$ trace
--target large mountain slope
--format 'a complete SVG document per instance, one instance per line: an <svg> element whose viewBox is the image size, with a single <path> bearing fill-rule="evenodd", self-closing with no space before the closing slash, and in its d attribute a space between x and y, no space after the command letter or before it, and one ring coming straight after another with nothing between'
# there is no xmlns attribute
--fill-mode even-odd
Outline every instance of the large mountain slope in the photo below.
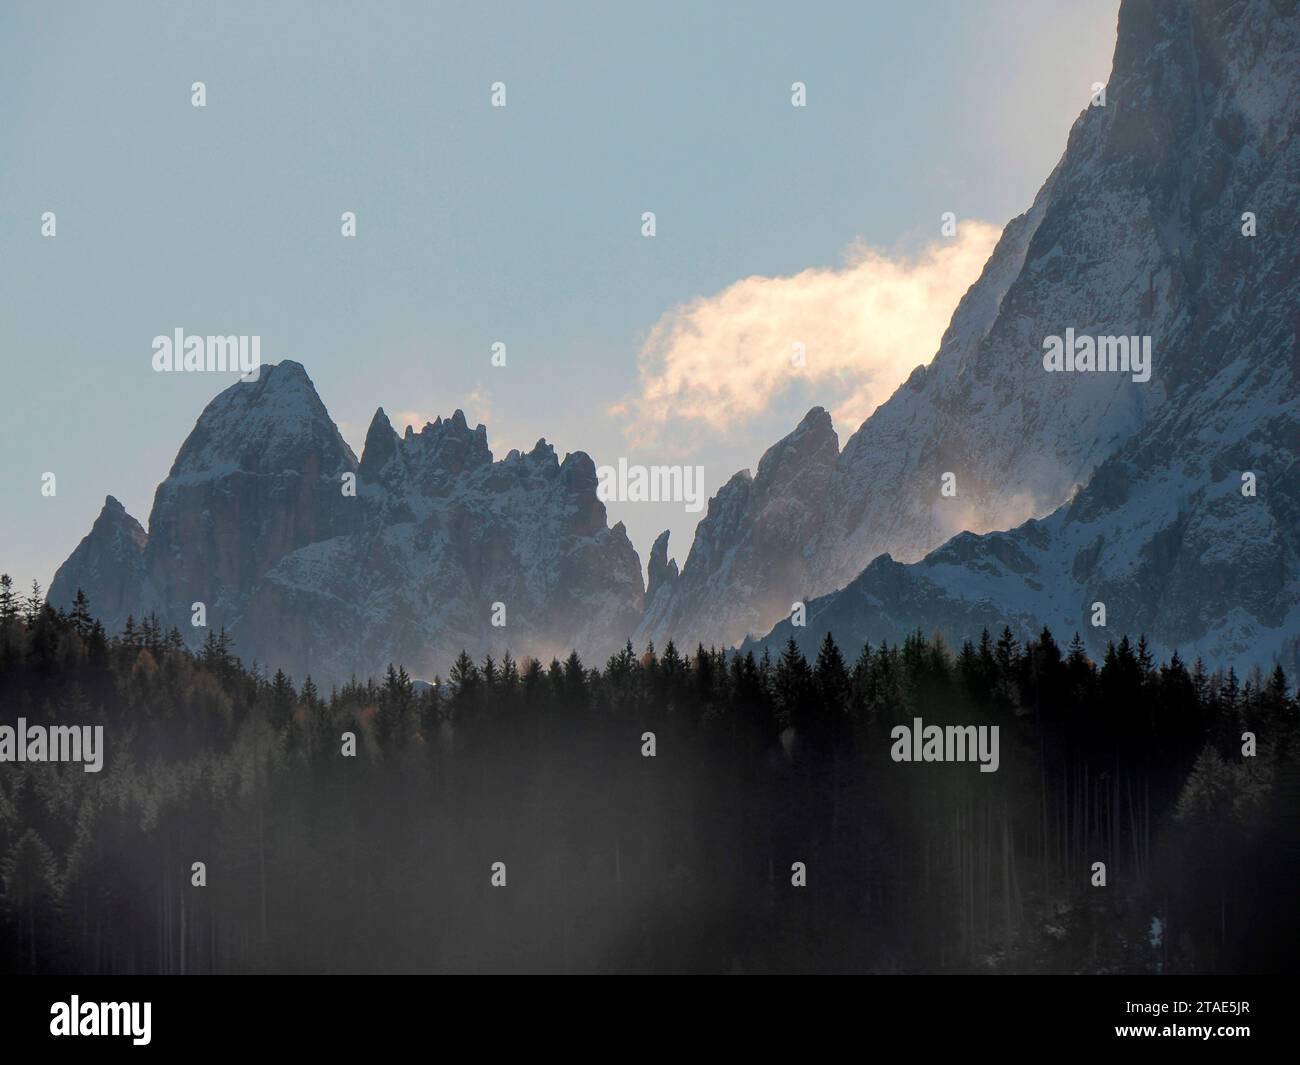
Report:
<svg viewBox="0 0 1300 1065"><path fill-rule="evenodd" d="M65 606L82 587L107 625L116 628L131 614L154 613L196 643L207 634L191 625L193 603L205 603L208 628L226 627L240 653L301 677L308 673L325 682L381 671L391 661L424 675L442 671L463 647L473 653L562 654L574 647L601 657L627 640L642 613L643 595L639 561L621 524L608 529L592 460L580 452L560 461L547 442L494 463L483 425L470 430L461 411L399 438L381 409L373 419L360 463L343 441L301 365L288 361L262 368L258 381L232 384L206 407L155 497L148 536L111 496L95 526L56 574L49 600ZM356 478L356 494L344 493L346 474Z"/></svg>
<svg viewBox="0 0 1300 1065"><path fill-rule="evenodd" d="M1015 355L991 382L1002 395L1022 397L1041 387L1079 389L1104 376L1115 395L1099 423L1123 408L1118 442L1076 495L1046 516L1001 533L959 535L911 566L915 546L902 541L898 558L879 557L841 591L814 601L803 631L783 622L768 639L814 643L828 629L845 640L892 638L917 626L959 636L1007 623L1025 633L1042 626L1081 633L1096 651L1113 632L1147 632L1157 648L1224 662L1296 665L1300 634L1300 281L1297 233L1300 202L1300 21L1295 4L1261 0L1248 4L1125 4L1105 113L1085 114L1051 186L1076 188L1071 213L1045 212L1025 260L1045 302L1031 314L1013 284L997 318L1011 314ZM972 437L963 422L937 444L928 432L911 467L893 469L913 494L910 511L963 504L926 493L935 470L945 465L976 486L975 510L1052 484L1032 477L1035 456L1019 454L1025 443L1056 467L1070 403L1050 432L1041 427L1058 418L1047 404L1031 419L1022 399ZM1044 374L1041 339L1070 325L1080 332L1151 334L1156 389L1120 375ZM899 519L853 521L850 509L833 509L821 534L836 546L818 556L833 580L857 544L869 555L890 539L867 531ZM926 375L968 378L972 409L990 412L981 370L994 351L986 339L966 366L945 361L951 339ZM1102 278L1076 272L1069 251L1082 232L1110 281L1112 298L1096 300ZM987 491L985 447L1006 456L1013 474L998 491ZM1104 450L1084 437L1075 473ZM867 423L846 451L880 440ZM1092 626L1093 602L1106 605L1106 627ZM1243 233L1246 211L1257 218L1256 236ZM1012 437L997 444L989 440L992 426ZM1132 211L1126 222L1113 213L1122 202Z"/></svg>
<svg viewBox="0 0 1300 1065"><path fill-rule="evenodd" d="M1274 0L1196 4L1145 1L1123 5L1105 105L1084 109L1070 134L1066 152L1027 213L1009 223L980 279L963 298L936 354L863 424L838 457L797 561L771 567L800 577L765 599L785 614L791 601L853 585L817 606L821 626L854 613L852 632L894 635L918 623L964 634L976 622L1080 624L1080 602L1111 596L1110 624L1225 656L1276 648L1294 602L1296 407L1296 239L1300 40L1296 4ZM695 637L714 615L738 621L714 638L737 642L750 594L743 581L726 579L715 561L748 532L720 529L712 509L700 529L712 550L688 559L674 587L710 587L711 596L658 602L644 634L661 640L676 630ZM1071 329L1081 336L1151 336L1154 373L1144 384L1123 373L1047 373L1043 366L1044 339ZM1260 495L1234 510L1228 492L1248 468L1260 473ZM957 531L1003 529L1050 515L1007 536L964 536L929 556ZM1257 217L1257 236L1243 236L1243 213ZM956 496L940 494L944 473L955 475ZM854 581L862 567L882 553L891 554Z"/></svg>

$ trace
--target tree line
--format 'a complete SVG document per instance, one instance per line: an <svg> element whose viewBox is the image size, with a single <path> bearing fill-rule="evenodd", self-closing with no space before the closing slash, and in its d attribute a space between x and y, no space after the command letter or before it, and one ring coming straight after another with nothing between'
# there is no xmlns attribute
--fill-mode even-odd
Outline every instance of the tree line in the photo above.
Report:
<svg viewBox="0 0 1300 1065"><path fill-rule="evenodd" d="M1029 642L983 632L952 650L937 633L843 653L829 634L812 662L791 641L780 655L627 646L597 669L572 652L565 661L461 656L433 683L416 682L400 667L329 690L241 661L225 632L210 632L198 651L148 617L108 635L81 594L69 611L48 606L37 587L21 597L0 577L0 721L104 725L105 770L90 775L79 765L0 763L0 969L12 972L505 971L1227 972L1289 969L1296 947L1298 703L1280 666L1265 676L1153 659L1144 639L1121 638L1095 663L1076 636L1063 648L1047 629ZM973 764L894 762L890 730L920 717L928 724L998 725L1002 742L999 771L981 774Z"/></svg>

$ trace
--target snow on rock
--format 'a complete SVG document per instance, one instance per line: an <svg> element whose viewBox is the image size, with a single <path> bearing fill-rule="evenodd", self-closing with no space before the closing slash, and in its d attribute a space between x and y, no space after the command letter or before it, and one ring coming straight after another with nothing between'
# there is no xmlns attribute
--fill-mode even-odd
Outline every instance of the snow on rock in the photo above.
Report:
<svg viewBox="0 0 1300 1065"><path fill-rule="evenodd" d="M621 524L608 528L592 461L580 452L560 462L549 443L494 463L483 425L470 430L461 411L399 438L381 408L373 419L360 463L342 439L300 364L264 366L257 382L236 382L207 405L156 495L148 536L112 499L90 534L59 571L50 599L69 603L80 586L115 628L130 614L153 612L196 645L207 633L190 625L192 603L206 603L209 628L226 627L241 657L326 683L382 672L390 661L416 675L442 674L462 648L474 654L565 655L573 648L598 660L623 644L640 620L644 599L639 560ZM492 626L494 603L505 604L504 627ZM348 474L355 478L355 494L344 493Z"/></svg>
<svg viewBox="0 0 1300 1065"><path fill-rule="evenodd" d="M835 466L821 521L803 551L806 581L819 596L803 632L781 622L767 640L795 637L811 647L828 628L848 644L937 627L957 638L991 627L1079 629L1097 651L1110 633L1147 631L1157 647L1224 661L1296 664L1297 536L1300 520L1298 388L1300 292L1295 260L1300 154L1300 18L1267 1L1192 5L1169 2L1124 3L1106 106L1086 108L1073 127L1064 156L1027 213L1009 224L982 276L963 299L932 363L916 372L849 440ZM1042 340L1072 327L1078 334L1151 336L1154 370L1147 384L1120 373L1046 373ZM685 610L707 618L725 601L753 600L742 580ZM800 587L794 581L762 611L773 624ZM1108 605L1108 630L1087 626L1085 607L1096 600ZM1258 473L1258 497L1240 494L1244 471ZM939 494L944 472L956 475L956 498ZM1242 235L1246 210L1258 217L1257 236ZM689 560L677 589L694 580Z"/></svg>

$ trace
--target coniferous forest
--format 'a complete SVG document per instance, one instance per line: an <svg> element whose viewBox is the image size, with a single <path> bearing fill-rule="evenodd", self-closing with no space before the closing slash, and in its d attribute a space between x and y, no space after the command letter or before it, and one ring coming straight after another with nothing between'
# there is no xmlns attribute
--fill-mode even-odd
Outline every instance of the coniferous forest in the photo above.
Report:
<svg viewBox="0 0 1300 1065"><path fill-rule="evenodd" d="M83 596L69 612L17 593L0 582L0 721L103 725L104 770L88 774L80 764L7 764L0 776L0 968L8 972L125 973L436 971L764 972L768 971L1177 973L1285 971L1296 939L1298 705L1284 672L1240 678L1178 659L1155 663L1142 639L1119 638L1099 663L1046 630L1029 643L984 632L955 648L918 631L898 646L839 648L829 635L811 662L792 643L779 658L631 645L604 663L458 659L433 685L414 681L401 668L327 692L240 661L221 632L196 652L148 618L108 635ZM1000 767L892 761L890 729L919 717L928 723L1000 726ZM1243 757L1243 733L1254 734L1256 754ZM194 863L203 862L206 886L194 886Z"/></svg>

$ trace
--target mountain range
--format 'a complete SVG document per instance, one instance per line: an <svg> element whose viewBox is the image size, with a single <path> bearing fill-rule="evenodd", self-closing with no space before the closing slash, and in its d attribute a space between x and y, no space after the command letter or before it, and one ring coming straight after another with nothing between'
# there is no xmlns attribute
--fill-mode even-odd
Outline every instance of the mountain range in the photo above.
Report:
<svg viewBox="0 0 1300 1065"><path fill-rule="evenodd" d="M639 561L622 525L607 527L593 462L582 452L559 459L547 441L494 462L483 425L470 429L461 411L399 437L380 408L373 417L360 461L342 439L301 364L285 360L227 388L206 407L156 494L147 532L110 496L90 533L57 573L48 598L62 604L84 588L101 620L112 629L151 612L195 643L224 627L243 656L292 674L336 682L381 671L391 661L427 677L443 671L461 650L563 655L575 646L594 656L617 649L640 618L644 592ZM206 629L191 625L198 603L203 603Z"/></svg>
<svg viewBox="0 0 1300 1065"><path fill-rule="evenodd" d="M226 626L242 656L328 681L379 671L391 660L425 676L444 671L458 651L603 657L624 643L768 647L792 637L810 651L828 630L844 645L897 638L917 627L958 639L1009 625L1017 634L1078 632L1095 655L1118 633L1145 633L1155 650L1220 663L1300 666L1300 194L1300 13L1292 0L1123 3L1113 67L1103 98L1081 111L1059 162L1026 212L1008 223L980 277L961 300L937 351L840 446L828 412L817 406L750 471L737 472L711 500L682 567L669 557L666 532L653 544L646 582L622 524L608 526L591 458L581 452L559 459L547 443L494 461L483 425L471 430L460 412L400 437L378 410L357 461L298 363L282 362L220 393L203 412L155 497L148 533L110 496L91 531L56 574L49 600L65 606L82 587L108 626L151 611L195 640L193 604L205 603L208 627ZM1067 334L1151 339L1151 379L1109 371L1047 372L1044 342ZM795 603L806 604L805 626L789 619Z"/></svg>

